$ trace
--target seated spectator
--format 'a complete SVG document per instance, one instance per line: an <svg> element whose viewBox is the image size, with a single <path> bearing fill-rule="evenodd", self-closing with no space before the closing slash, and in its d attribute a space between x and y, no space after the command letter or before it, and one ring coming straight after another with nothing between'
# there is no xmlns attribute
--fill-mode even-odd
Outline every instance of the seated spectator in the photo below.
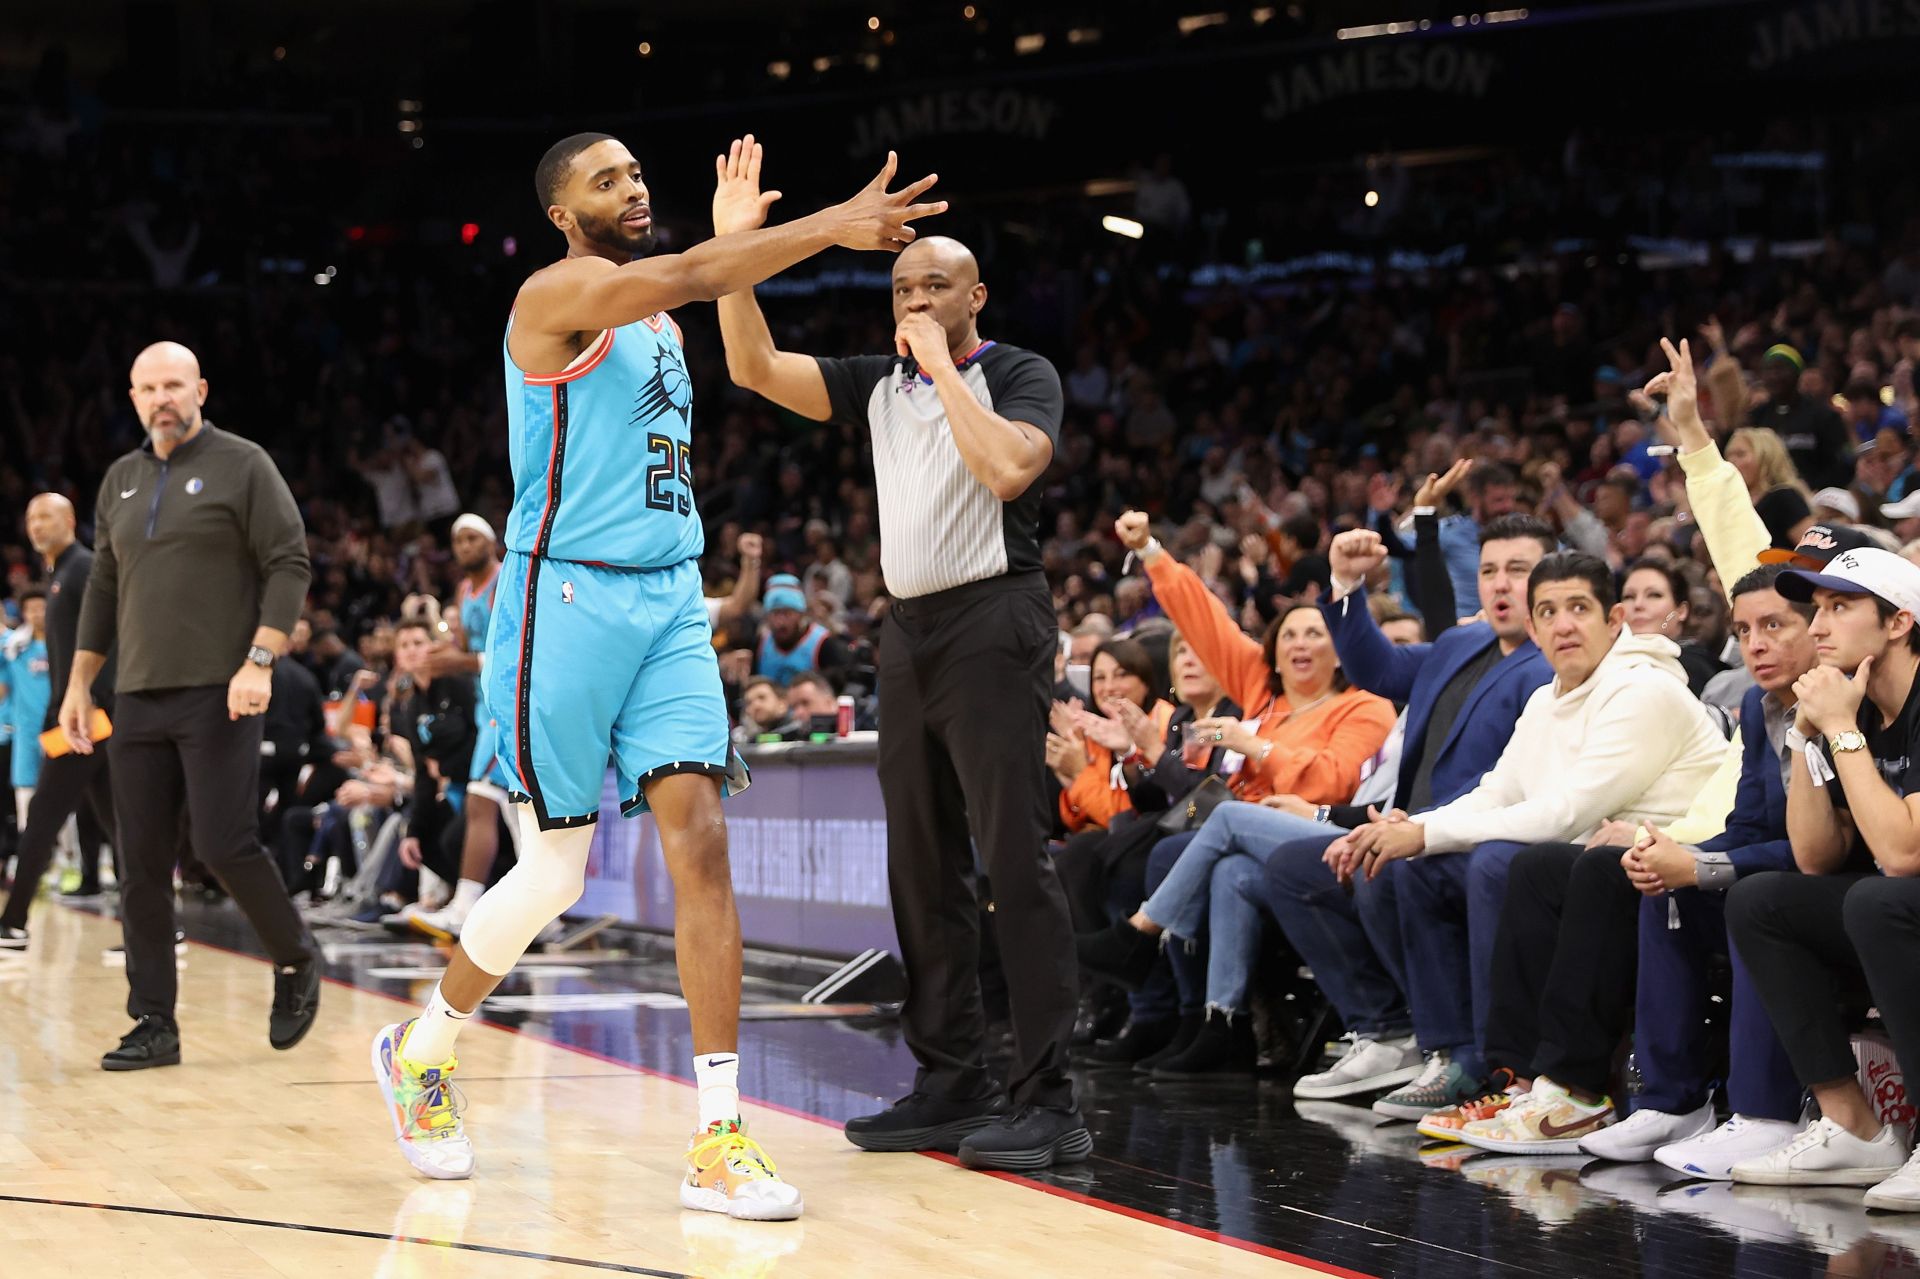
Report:
<svg viewBox="0 0 1920 1279"><path fill-rule="evenodd" d="M1782 550L1794 546L1806 528L1816 522L1811 511L1810 496L1781 439L1773 431L1762 428L1744 428L1733 433L1724 457L1744 478L1751 502L1770 532L1773 546Z"/></svg>
<svg viewBox="0 0 1920 1279"><path fill-rule="evenodd" d="M826 627L808 617L808 600L797 578L785 573L769 578L764 599L765 618L751 673L765 676L788 688L801 672L824 672L830 676L846 668L847 656L844 642L830 633Z"/></svg>
<svg viewBox="0 0 1920 1279"><path fill-rule="evenodd" d="M1787 820L1798 875L1777 872L1751 876L1734 885L1727 910L1732 938L1800 1079L1812 1092L1822 1117L1781 1147L1731 1165L1731 1180L1766 1185L1867 1185L1866 1206L1894 1211L1920 1211L1920 1161L1909 1160L1908 1136L1860 1089L1846 1011L1874 1003L1890 1034L1903 1071L1920 1072L1920 986L1914 982L1914 955L1920 952L1920 840L1914 833L1920 817L1920 629L1920 569L1883 550L1844 551L1818 573L1792 568L1778 580L1780 594L1814 604L1813 634L1822 664L1798 681Z"/></svg>
<svg viewBox="0 0 1920 1279"><path fill-rule="evenodd" d="M1766 349L1761 372L1768 399L1755 410L1755 421L1775 434L1797 470L1813 488L1846 487L1852 480L1854 439L1843 420L1827 401L1802 395L1801 378L1807 364L1799 351L1783 342Z"/></svg>
<svg viewBox="0 0 1920 1279"><path fill-rule="evenodd" d="M1346 684L1324 619L1316 606L1297 605L1281 614L1259 644L1241 633L1194 572L1172 559L1149 536L1146 516L1130 511L1115 526L1123 542L1138 553L1168 614L1228 694L1252 708L1253 721L1201 720L1190 731L1243 757L1231 790L1240 799L1262 800L1270 795L1291 795L1314 805L1346 802L1359 784L1362 767L1384 744L1394 718L1390 703ZM1237 865L1215 880L1225 854L1226 837L1202 840L1230 805L1222 804L1198 831L1172 837L1158 844L1149 865L1150 897L1131 918L1081 940L1082 964L1134 985L1144 977L1163 931L1193 941L1201 936L1208 900L1232 892ZM1257 916L1251 933L1212 934L1206 978L1206 1014L1190 1044L1158 1061L1154 1072L1172 1075L1252 1070L1254 1054L1251 1024L1244 1015L1251 962L1259 941Z"/></svg>
<svg viewBox="0 0 1920 1279"><path fill-rule="evenodd" d="M744 735L744 740L750 742L764 735L779 735L792 725L792 718L787 698L773 680L765 676L754 676L747 681L741 700L739 726Z"/></svg>
<svg viewBox="0 0 1920 1279"><path fill-rule="evenodd" d="M1738 798L1720 833L1696 843L1689 827L1716 823L1696 806L1669 831L1608 822L1586 845L1550 844L1527 848L1513 862L1496 945L1485 1052L1497 1088L1482 1099L1425 1117L1422 1133L1518 1155L1588 1152L1621 1162L1645 1161L1669 1144L1702 1137L1716 1126L1706 1084L1713 1056L1705 1039L1708 959L1725 950L1724 893L1741 874L1793 868L1785 827L1784 735L1794 709L1793 683L1816 663L1807 607L1787 602L1774 588L1783 566L1758 567L1733 588L1743 652L1757 680L1743 713ZM1773 1114L1797 1115L1800 1094L1736 958L1732 1074L1748 1117L1733 1126L1734 1145L1765 1132ZM1644 1086L1639 1109L1621 1124L1606 1091L1617 1047L1637 1003L1643 1013L1634 1038ZM1685 1107L1652 1105L1655 1100L1684 1096ZM1702 793L1709 811L1719 803L1710 784Z"/></svg>
<svg viewBox="0 0 1920 1279"><path fill-rule="evenodd" d="M787 703L792 722L799 729L812 732L834 731L838 714L838 696L829 678L816 671L803 671L794 676L787 689Z"/></svg>
<svg viewBox="0 0 1920 1279"><path fill-rule="evenodd" d="M1620 596L1627 626L1635 635L1659 635L1674 641L1680 648L1679 660L1687 673L1689 690L1697 697L1702 693L1708 680L1723 670L1717 656L1684 639L1691 618L1690 587L1685 575L1670 564L1644 559L1629 564L1623 575Z"/></svg>
<svg viewBox="0 0 1920 1279"><path fill-rule="evenodd" d="M1408 1120L1491 1092L1483 1051L1494 942L1510 864L1521 848L1541 842L1585 842L1606 820L1670 822L1681 815L1718 766L1725 741L1687 688L1674 643L1656 635L1636 636L1626 628L1606 563L1581 553L1564 551L1541 560L1528 579L1529 630L1555 671L1555 682L1533 696L1494 768L1468 794L1415 818L1398 809L1333 843L1326 855L1342 879L1378 876L1384 864L1404 859L1394 894L1413 1021L1429 1065L1419 1078L1374 1104L1378 1113Z"/></svg>
<svg viewBox="0 0 1920 1279"><path fill-rule="evenodd" d="M1146 649L1136 641L1115 639L1101 645L1094 655L1091 673L1092 698L1104 714L1096 715L1073 703L1055 703L1046 746L1046 762L1061 784L1058 815L1066 830L1074 833L1091 827L1110 828L1116 817L1132 808L1129 773L1145 761L1120 707L1128 703L1142 713L1152 728L1142 735L1163 739L1175 708L1154 696L1154 669Z"/></svg>

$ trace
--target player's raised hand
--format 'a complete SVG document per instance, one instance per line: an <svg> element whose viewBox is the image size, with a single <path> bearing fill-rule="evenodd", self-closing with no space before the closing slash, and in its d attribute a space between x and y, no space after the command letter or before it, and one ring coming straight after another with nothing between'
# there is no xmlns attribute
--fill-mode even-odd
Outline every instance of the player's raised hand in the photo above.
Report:
<svg viewBox="0 0 1920 1279"><path fill-rule="evenodd" d="M735 139L727 154L716 158L717 183L713 204L713 217L716 236L756 229L763 225L772 204L783 196L779 191L761 192L760 181L764 149L749 133L742 139Z"/></svg>
<svg viewBox="0 0 1920 1279"><path fill-rule="evenodd" d="M873 180L851 199L839 206L841 226L837 241L842 247L898 252L916 238L917 231L909 224L918 219L946 212L947 201L915 202L937 182L937 174L931 174L893 193L887 189L896 175L898 167L897 155L890 151L885 164Z"/></svg>

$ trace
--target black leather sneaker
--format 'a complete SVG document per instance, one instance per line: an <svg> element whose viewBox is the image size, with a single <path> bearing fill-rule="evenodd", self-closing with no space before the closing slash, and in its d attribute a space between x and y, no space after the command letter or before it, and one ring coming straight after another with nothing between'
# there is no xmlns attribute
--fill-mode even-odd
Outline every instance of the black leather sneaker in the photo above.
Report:
<svg viewBox="0 0 1920 1279"><path fill-rule="evenodd" d="M1024 1173L1040 1171L1057 1164L1084 1162L1092 1151L1092 1138L1077 1108L1065 1110L1030 1105L972 1134L959 1146L958 1157L963 1166L975 1169Z"/></svg>
<svg viewBox="0 0 1920 1279"><path fill-rule="evenodd" d="M1077 935L1076 945L1079 961L1083 970L1129 989L1137 989L1150 976L1159 956L1159 939L1139 931L1123 920L1101 931Z"/></svg>
<svg viewBox="0 0 1920 1279"><path fill-rule="evenodd" d="M1172 1042L1181 1027L1177 1016L1145 1021L1129 1020L1116 1036L1100 1041L1084 1054L1085 1059L1095 1063L1130 1065L1158 1052Z"/></svg>
<svg viewBox="0 0 1920 1279"><path fill-rule="evenodd" d="M843 1126L848 1140L862 1149L875 1152L955 1151L965 1138L1004 1117L1007 1107L1006 1095L998 1093L966 1101L952 1101L915 1091L879 1113L853 1118Z"/></svg>
<svg viewBox="0 0 1920 1279"><path fill-rule="evenodd" d="M273 1004L270 1019L270 1043L276 1050L286 1050L295 1046L307 1033L317 1016L321 985L321 961L315 957L297 965L277 967L275 971Z"/></svg>
<svg viewBox="0 0 1920 1279"><path fill-rule="evenodd" d="M124 1036L117 1047L104 1055L101 1062L102 1069L108 1071L127 1071L179 1064L181 1060L179 1031L176 1023L170 1018L154 1015L142 1017L128 1034Z"/></svg>
<svg viewBox="0 0 1920 1279"><path fill-rule="evenodd" d="M1179 1055L1187 1049L1199 1035L1203 1025L1203 1014L1199 1012L1183 1012L1180 1016L1178 1026L1172 1039L1163 1047L1149 1056L1134 1063L1133 1071L1141 1073L1149 1072L1161 1062Z"/></svg>

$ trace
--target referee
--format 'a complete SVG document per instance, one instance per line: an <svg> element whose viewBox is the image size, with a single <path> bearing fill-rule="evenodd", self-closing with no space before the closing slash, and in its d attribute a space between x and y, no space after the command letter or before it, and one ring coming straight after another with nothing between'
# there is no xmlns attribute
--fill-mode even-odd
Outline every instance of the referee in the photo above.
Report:
<svg viewBox="0 0 1920 1279"><path fill-rule="evenodd" d="M58 720L78 753L91 752L92 682L117 642L117 717L110 742L112 787L123 842L122 913L133 1028L101 1061L107 1071L179 1064L172 876L180 811L184 803L194 852L241 906L276 966L269 1040L276 1049L290 1048L306 1034L317 1012L321 972L317 948L257 837L257 773L273 669L303 604L311 575L303 525L290 492L264 449L207 423L200 412L208 391L195 355L184 346L164 341L142 351L132 366L130 394L149 441L108 468L97 502L95 559L82 606L77 651Z"/></svg>
<svg viewBox="0 0 1920 1279"><path fill-rule="evenodd" d="M848 1139L868 1150L955 1149L969 1167L1029 1171L1086 1158L1092 1146L1065 1069L1076 1000L1077 968L1067 904L1046 851L1049 820L1043 757L1057 624L1040 564L1038 480L1053 456L1064 402L1057 372L1035 353L980 339L976 322L988 296L972 253L951 238L917 239L901 252L891 273L896 354L822 360L779 351L749 290L720 299L719 313L731 378L804 417L869 429L878 490L883 576L894 603L879 651L880 779L888 818L888 861L894 918L910 986L903 1012L905 1038L919 1065L913 1092L883 1112L848 1121ZM1016 1051L1004 1093L988 1070L979 968L980 925L973 873L975 845L991 882L996 937L1009 987ZM770 199L747 205L758 213L715 224L720 235L758 225ZM760 151L754 146L748 174L757 187Z"/></svg>
<svg viewBox="0 0 1920 1279"><path fill-rule="evenodd" d="M95 832L114 832L114 814L106 756L71 753L44 759L22 834L12 890L0 915L0 948L23 951L28 947L27 918L40 881L51 862L58 835L70 816L80 815L82 895L99 892L99 849ZM50 571L46 632L50 689L65 689L76 646L81 609L93 559L92 552L76 540L76 516L71 502L65 496L47 491L36 496L27 504L26 523L29 540ZM91 695L93 702L112 712L113 673L110 659L93 680ZM42 729L53 727L58 713L51 704ZM112 834L117 857L120 844L118 834Z"/></svg>

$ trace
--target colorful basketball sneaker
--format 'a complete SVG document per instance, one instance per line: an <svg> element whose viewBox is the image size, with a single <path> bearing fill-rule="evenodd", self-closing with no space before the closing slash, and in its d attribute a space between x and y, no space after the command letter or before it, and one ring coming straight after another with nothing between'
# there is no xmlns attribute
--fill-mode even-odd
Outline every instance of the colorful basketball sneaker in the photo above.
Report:
<svg viewBox="0 0 1920 1279"><path fill-rule="evenodd" d="M771 1159L757 1142L747 1136L741 1120L719 1121L692 1135L687 1152L687 1173L679 1188L682 1207L723 1214L739 1220L774 1221L797 1220L805 1207L798 1189L781 1180Z"/></svg>
<svg viewBox="0 0 1920 1279"><path fill-rule="evenodd" d="M394 1126L396 1144L411 1165L426 1176L440 1180L460 1180L472 1176L474 1155L459 1115L465 1103L451 1081L458 1059L450 1057L442 1066L426 1068L405 1059L399 1050L413 1021L383 1027L372 1043L372 1066Z"/></svg>
<svg viewBox="0 0 1920 1279"><path fill-rule="evenodd" d="M1460 1130L1468 1123L1491 1118L1499 1114L1527 1092L1527 1085L1517 1080L1511 1071L1503 1067L1495 1070L1485 1086L1485 1095L1430 1112L1419 1121L1417 1129L1421 1135L1440 1141L1458 1141Z"/></svg>

